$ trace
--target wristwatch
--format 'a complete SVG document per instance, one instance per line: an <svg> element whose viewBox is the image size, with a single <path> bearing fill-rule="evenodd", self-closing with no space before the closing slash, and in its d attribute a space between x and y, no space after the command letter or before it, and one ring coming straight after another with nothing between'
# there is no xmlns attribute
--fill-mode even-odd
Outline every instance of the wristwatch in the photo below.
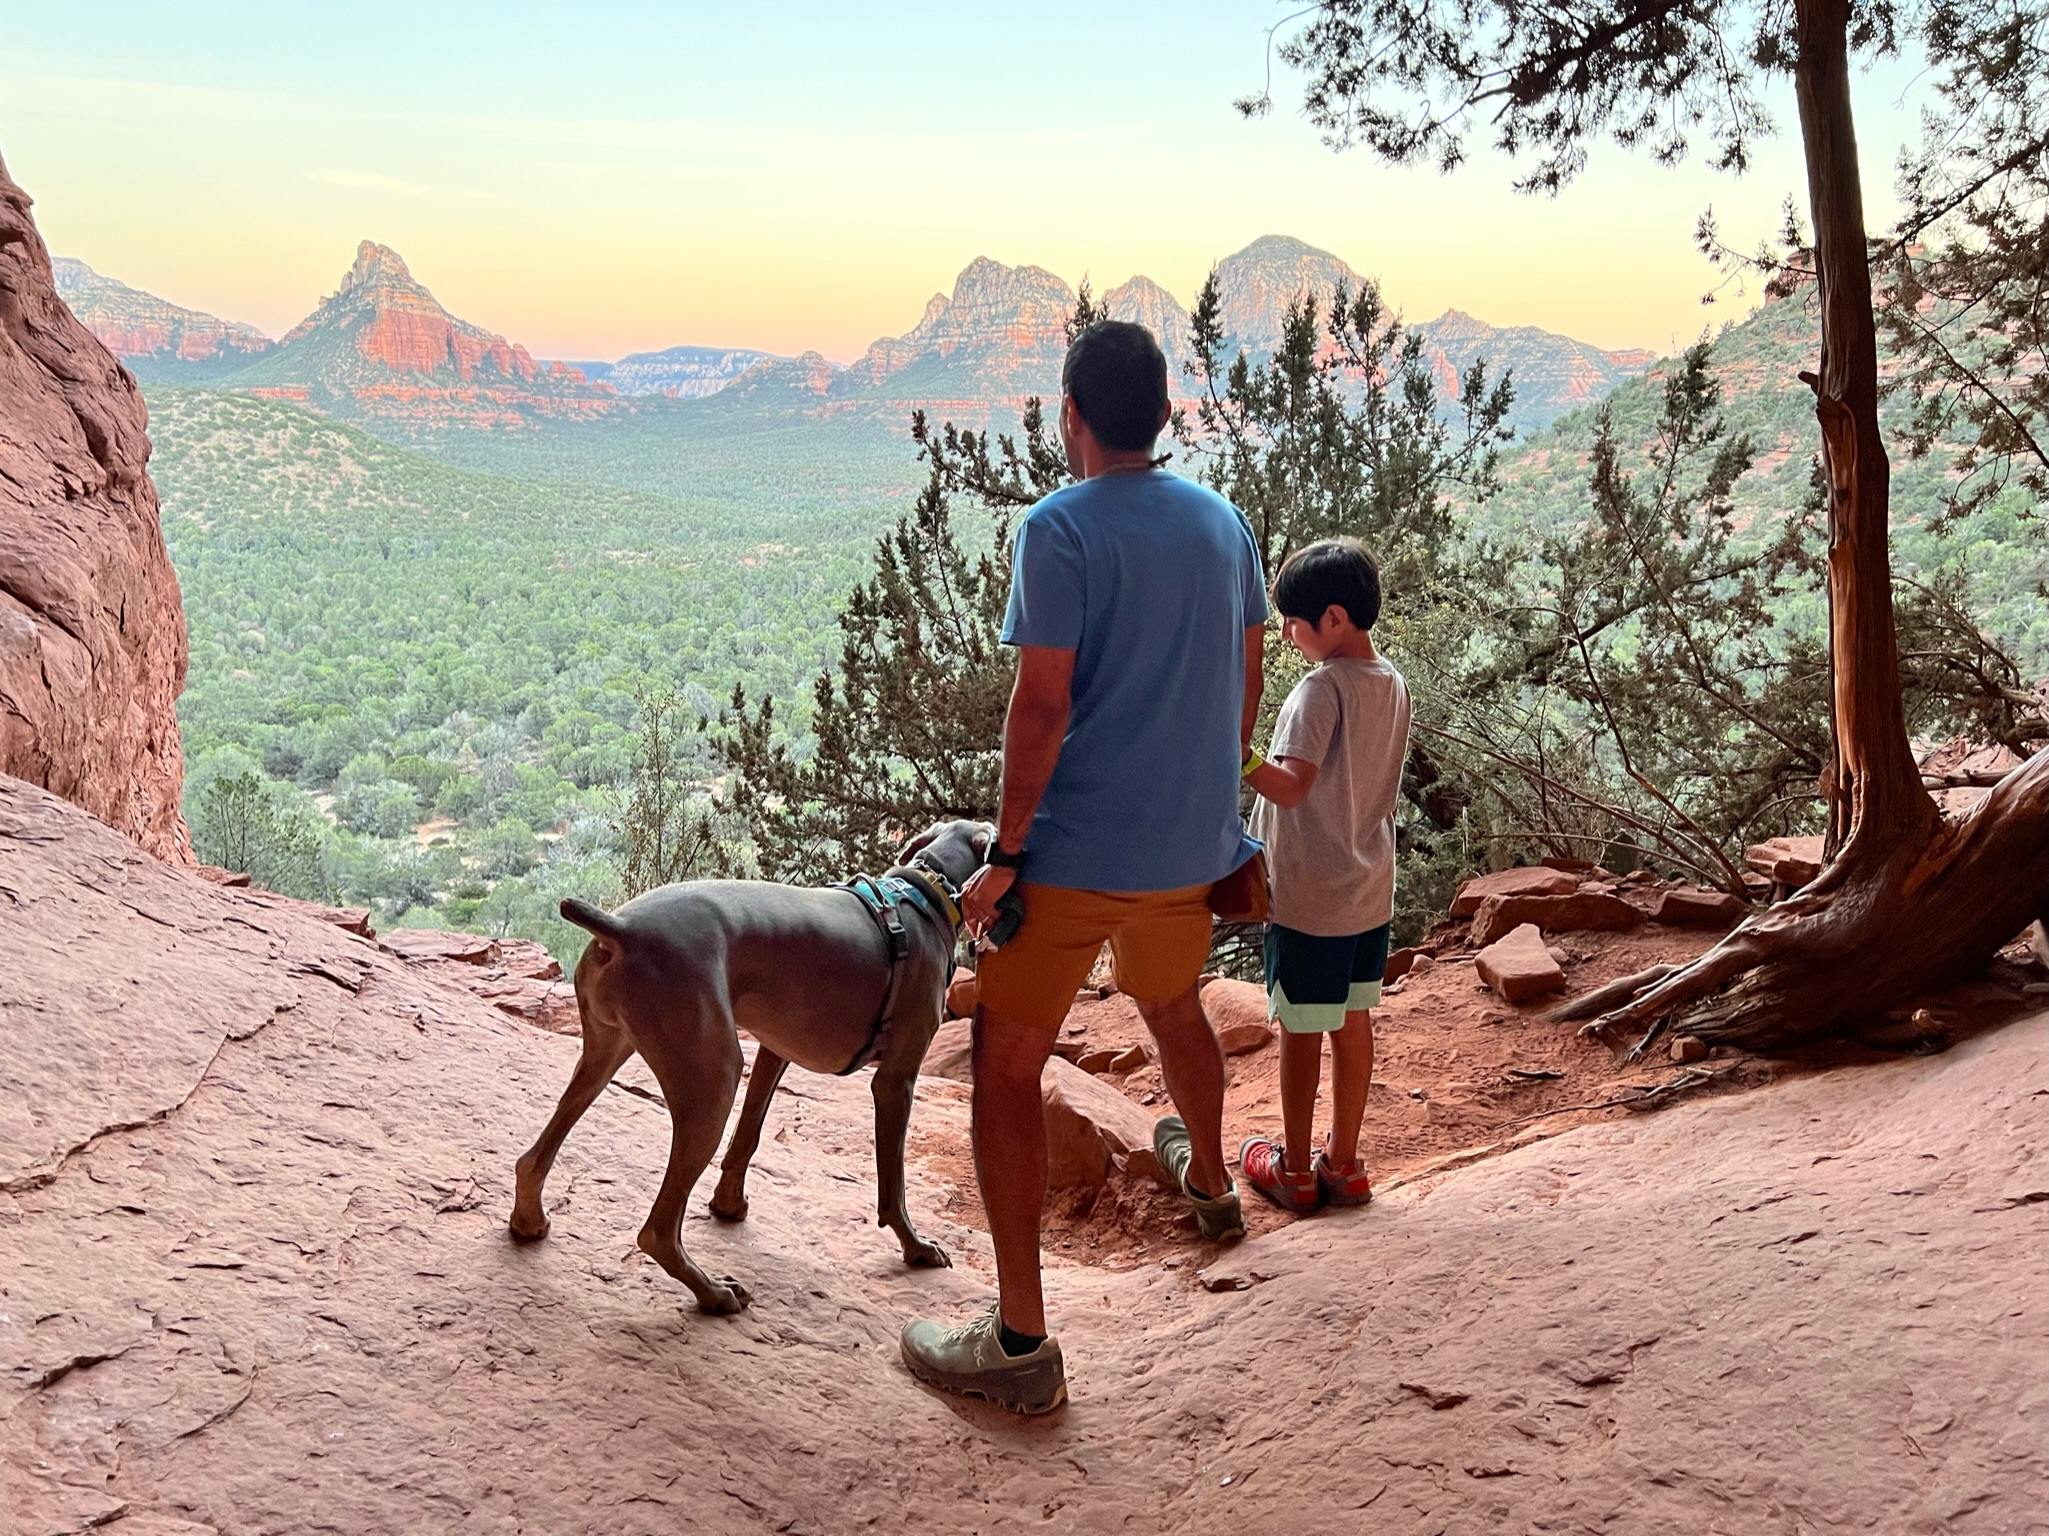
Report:
<svg viewBox="0 0 2049 1536"><path fill-rule="evenodd" d="M1002 848L999 841L992 841L986 856L986 862L989 866L1017 871L1022 869L1026 856L1025 851L1008 852Z"/></svg>

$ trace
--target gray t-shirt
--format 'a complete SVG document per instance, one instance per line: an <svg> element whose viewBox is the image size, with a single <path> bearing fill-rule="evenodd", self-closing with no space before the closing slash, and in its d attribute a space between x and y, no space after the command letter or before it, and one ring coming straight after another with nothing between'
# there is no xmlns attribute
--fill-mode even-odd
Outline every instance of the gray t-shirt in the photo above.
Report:
<svg viewBox="0 0 2049 1536"><path fill-rule="evenodd" d="M1338 658L1324 662L1301 680L1280 709L1269 758L1291 757L1318 766L1316 781L1301 804L1286 810L1256 796L1250 829L1265 843L1272 886L1271 921L1309 934L1334 937L1367 932L1391 921L1395 876L1395 812L1410 723L1410 702L1404 679L1383 656L1374 659Z"/></svg>

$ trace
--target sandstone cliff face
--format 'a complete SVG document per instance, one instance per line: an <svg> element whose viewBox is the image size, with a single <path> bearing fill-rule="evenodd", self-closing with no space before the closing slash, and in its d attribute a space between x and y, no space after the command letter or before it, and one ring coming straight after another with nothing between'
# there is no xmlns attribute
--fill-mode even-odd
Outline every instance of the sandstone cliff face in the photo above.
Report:
<svg viewBox="0 0 2049 1536"><path fill-rule="evenodd" d="M0 768L74 801L161 858L190 863L190 841L178 809L183 775L175 701L184 681L189 649L179 589L162 537L157 494L145 470L149 453L144 402L134 380L57 297L50 258L30 216L31 201L0 164Z"/></svg>
<svg viewBox="0 0 2049 1536"><path fill-rule="evenodd" d="M603 414L620 402L614 387L592 383L575 367L539 363L523 346L450 314L412 274L396 251L366 239L339 287L270 352L234 377L234 384L259 394L306 401L350 419L370 418L434 427L517 428L544 418L585 418Z"/></svg>

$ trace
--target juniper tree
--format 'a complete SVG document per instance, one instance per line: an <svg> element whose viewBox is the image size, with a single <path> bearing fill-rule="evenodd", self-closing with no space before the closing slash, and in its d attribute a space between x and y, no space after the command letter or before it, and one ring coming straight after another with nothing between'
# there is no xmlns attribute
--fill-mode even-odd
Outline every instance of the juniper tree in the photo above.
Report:
<svg viewBox="0 0 2049 1536"><path fill-rule="evenodd" d="M1716 166L1741 171L1770 124L1757 95L1765 77L1790 76L1799 109L1820 323L1819 358L1800 378L1813 390L1826 489L1830 680L1829 867L1801 893L1741 925L1717 947L1596 1022L1603 1028L1643 1030L1638 1052L1676 1021L1703 1038L1766 1047L1857 1025L1912 995L1971 975L2029 921L2049 915L2049 750L2036 754L1959 823L1946 823L1923 787L1908 737L1888 552L1888 463L1878 421L1877 330L1850 89L1850 53L1891 54L1913 30L1943 69L1959 63L1955 0L1562 0L1318 0L1281 55L1307 76L1306 111L1336 146L1360 144L1396 164L1428 158L1447 171L1462 163L1475 130L1521 164L1518 187L1554 191L1585 167L1589 143L1603 136L1670 164L1703 136Z"/></svg>

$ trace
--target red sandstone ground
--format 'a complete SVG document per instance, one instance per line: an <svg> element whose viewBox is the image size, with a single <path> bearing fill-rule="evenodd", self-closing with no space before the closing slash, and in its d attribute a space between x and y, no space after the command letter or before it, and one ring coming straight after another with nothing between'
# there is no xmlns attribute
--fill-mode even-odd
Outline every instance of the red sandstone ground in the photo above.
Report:
<svg viewBox="0 0 2049 1536"><path fill-rule="evenodd" d="M631 1069L570 1138L551 1187L554 1234L532 1249L505 1240L512 1160L550 1110L577 1049L335 924L157 863L53 795L0 777L0 1502L11 1532L675 1532L1361 1532L1639 1531L2008 1533L2049 1531L2049 1298L2039 1281L2049 1213L2049 1016L1986 1031L1943 1055L1868 1062L1592 1125L1384 1191L1370 1208L1286 1224L1220 1253L1163 1240L1158 1264L1050 1264L1049 1303L1069 1356L1073 1402L1029 1424L924 1391L901 1370L894 1341L907 1316L966 1316L991 1294L988 1250L942 1165L913 1167L913 1210L957 1255L952 1271L909 1271L875 1224L866 1084L793 1074L757 1160L750 1221L720 1227L695 1197L685 1238L711 1270L745 1275L757 1300L740 1318L708 1319L633 1246L668 1145L667 1117ZM1485 1106L1494 1066L1534 1048L1534 1025L1482 1056L1473 1029L1409 1036L1392 1009L1386 1080L1426 1091L1412 1154L1428 1163L1428 1095L1498 1128L1524 1101ZM927 1083L916 1123L928 1137L963 1133L963 1088Z"/></svg>

